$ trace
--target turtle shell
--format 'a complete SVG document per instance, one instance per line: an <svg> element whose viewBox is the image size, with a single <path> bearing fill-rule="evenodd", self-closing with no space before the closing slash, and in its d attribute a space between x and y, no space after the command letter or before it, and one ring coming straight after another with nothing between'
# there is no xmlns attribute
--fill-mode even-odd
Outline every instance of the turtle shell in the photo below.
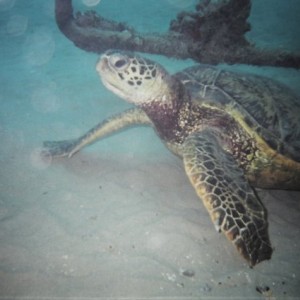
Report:
<svg viewBox="0 0 300 300"><path fill-rule="evenodd" d="M235 108L246 123L262 137L270 147L282 154L295 160L300 162L300 99L292 90L280 83L269 78L250 74L232 72L205 65L201 65L185 69L185 70L174 75L183 83L190 94L192 100L201 103L208 103L213 106L223 107L224 109L229 106Z"/></svg>

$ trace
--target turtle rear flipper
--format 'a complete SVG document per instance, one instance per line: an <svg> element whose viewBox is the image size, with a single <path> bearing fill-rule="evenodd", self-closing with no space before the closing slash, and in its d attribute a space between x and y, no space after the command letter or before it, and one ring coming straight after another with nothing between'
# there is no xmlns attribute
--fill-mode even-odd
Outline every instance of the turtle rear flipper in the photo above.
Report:
<svg viewBox="0 0 300 300"><path fill-rule="evenodd" d="M78 144L78 139L70 139L72 140L52 141L47 141L43 142L43 146L42 155L54 157L63 157L67 156L69 157L73 155L75 153L74 150Z"/></svg>
<svg viewBox="0 0 300 300"><path fill-rule="evenodd" d="M183 158L186 172L198 195L203 201L217 230L224 232L228 239L231 240L243 257L253 266L263 260L270 259L272 250L268 234L268 226L266 212L263 206L254 191L246 180L242 170L238 167L237 163L229 153L226 153L211 130L204 130L206 131L192 134L186 139L183 149Z"/></svg>

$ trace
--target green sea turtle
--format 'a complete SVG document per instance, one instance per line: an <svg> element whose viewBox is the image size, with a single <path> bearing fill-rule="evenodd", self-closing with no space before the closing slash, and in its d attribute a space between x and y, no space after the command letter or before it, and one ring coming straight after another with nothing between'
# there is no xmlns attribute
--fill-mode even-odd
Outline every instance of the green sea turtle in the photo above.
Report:
<svg viewBox="0 0 300 300"><path fill-rule="evenodd" d="M132 53L125 52L109 51L102 56L96 67L105 86L123 99L137 106L102 122L80 137L72 140L44 142L45 152L53 156L66 156L70 157L82 148L111 133L131 125L142 124L152 125L161 139L172 152L182 158L187 176L207 209L217 231L222 231L247 261L252 266L263 260L270 259L272 251L268 233L267 214L253 187L285 189L300 189L300 100L286 87L268 78L247 74L234 73L209 66L203 65L188 68L174 75L170 75L163 67L156 63Z"/></svg>

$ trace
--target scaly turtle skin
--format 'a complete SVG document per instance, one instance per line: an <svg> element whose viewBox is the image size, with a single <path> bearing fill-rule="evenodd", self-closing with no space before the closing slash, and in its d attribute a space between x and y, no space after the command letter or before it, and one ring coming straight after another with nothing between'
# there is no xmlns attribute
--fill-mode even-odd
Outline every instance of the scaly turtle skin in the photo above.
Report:
<svg viewBox="0 0 300 300"><path fill-rule="evenodd" d="M271 257L272 249L268 234L267 214L253 187L292 189L300 189L300 100L287 88L269 79L258 76L234 73L207 66L198 66L186 69L172 76L161 65L133 54L110 51L103 55L96 67L105 86L125 100L136 105L136 107L102 122L77 139L64 141L44 143L46 154L54 156L71 156L85 146L105 136L130 125L143 124L153 126L159 136L169 149L183 159L186 172L198 195L203 201L217 230L223 232L252 266Z"/></svg>

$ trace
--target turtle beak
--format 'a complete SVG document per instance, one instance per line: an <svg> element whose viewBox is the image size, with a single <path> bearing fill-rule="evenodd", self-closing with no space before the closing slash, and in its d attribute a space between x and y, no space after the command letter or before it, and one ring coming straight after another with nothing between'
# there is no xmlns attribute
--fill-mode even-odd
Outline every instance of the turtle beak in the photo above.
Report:
<svg viewBox="0 0 300 300"><path fill-rule="evenodd" d="M96 70L99 74L101 77L102 72L103 72L108 69L108 60L106 56L101 56L103 57L100 57L96 64Z"/></svg>
<svg viewBox="0 0 300 300"><path fill-rule="evenodd" d="M111 91L120 97L126 100L128 98L124 92L121 92L120 88L115 85L115 80L116 72L115 68L111 65L111 60L110 62L111 57L109 57L104 54L98 61L96 65L96 71L97 71L104 86Z"/></svg>

